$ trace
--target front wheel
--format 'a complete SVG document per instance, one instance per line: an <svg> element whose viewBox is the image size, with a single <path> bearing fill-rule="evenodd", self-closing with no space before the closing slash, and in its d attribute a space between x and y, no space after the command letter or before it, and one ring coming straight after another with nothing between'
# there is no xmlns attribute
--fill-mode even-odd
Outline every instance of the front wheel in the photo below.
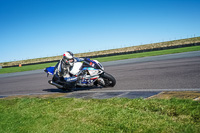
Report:
<svg viewBox="0 0 200 133"><path fill-rule="evenodd" d="M114 87L116 83L116 82L115 78L111 75L105 72L100 76L104 79L105 85L105 87Z"/></svg>

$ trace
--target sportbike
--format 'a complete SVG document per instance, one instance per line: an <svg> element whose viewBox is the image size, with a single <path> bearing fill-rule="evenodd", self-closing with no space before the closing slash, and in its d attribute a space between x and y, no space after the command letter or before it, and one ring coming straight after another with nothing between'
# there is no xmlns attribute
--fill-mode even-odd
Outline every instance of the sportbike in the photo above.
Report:
<svg viewBox="0 0 200 133"><path fill-rule="evenodd" d="M72 75L74 75L75 82L70 82L74 84L73 85L68 82L65 81L63 77L59 77L57 72L55 72L56 65L55 67L49 67L44 70L47 74L48 75L53 75L52 80L49 80L48 83L55 86L60 89L65 90L73 90L74 87L78 87L79 86L84 87L82 86L99 87L97 86L104 87L114 87L116 83L116 81L114 77L110 74L106 73L102 64L96 60L90 60L88 57L87 60L83 62L75 62L73 67L71 71L69 73ZM73 78L70 79L73 81Z"/></svg>

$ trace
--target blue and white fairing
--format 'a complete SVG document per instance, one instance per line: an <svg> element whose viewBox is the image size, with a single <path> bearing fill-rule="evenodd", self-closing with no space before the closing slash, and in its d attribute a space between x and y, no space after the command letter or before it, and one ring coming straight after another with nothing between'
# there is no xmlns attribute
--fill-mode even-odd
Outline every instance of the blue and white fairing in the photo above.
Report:
<svg viewBox="0 0 200 133"><path fill-rule="evenodd" d="M51 67L49 67L44 70L45 72L51 75L55 74L54 73L54 71L55 67L53 66Z"/></svg>
<svg viewBox="0 0 200 133"><path fill-rule="evenodd" d="M90 74L89 75L87 74L83 75L82 80L81 78L80 82L77 83L77 85L83 86L87 86L92 83L94 83L94 81L96 81L99 77L98 72L99 74L99 70L92 67L85 67L80 70L82 71L86 71Z"/></svg>
<svg viewBox="0 0 200 133"><path fill-rule="evenodd" d="M104 70L104 68L102 64L98 61L97 60L93 60L98 66L100 69Z"/></svg>
<svg viewBox="0 0 200 133"><path fill-rule="evenodd" d="M97 69L101 69L104 70L103 66L102 65L99 61L95 60L91 60L88 58L84 59L88 62L89 62L89 65Z"/></svg>
<svg viewBox="0 0 200 133"><path fill-rule="evenodd" d="M85 67L81 70L98 70L92 67Z"/></svg>

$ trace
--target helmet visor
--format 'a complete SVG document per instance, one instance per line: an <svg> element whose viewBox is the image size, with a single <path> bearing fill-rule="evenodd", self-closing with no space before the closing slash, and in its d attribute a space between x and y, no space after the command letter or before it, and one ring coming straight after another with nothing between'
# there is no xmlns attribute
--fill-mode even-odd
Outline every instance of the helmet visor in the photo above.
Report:
<svg viewBox="0 0 200 133"><path fill-rule="evenodd" d="M74 62L74 59L68 59L69 62L72 63Z"/></svg>
<svg viewBox="0 0 200 133"><path fill-rule="evenodd" d="M63 58L63 61L67 64L75 62L74 61L74 59L69 59Z"/></svg>

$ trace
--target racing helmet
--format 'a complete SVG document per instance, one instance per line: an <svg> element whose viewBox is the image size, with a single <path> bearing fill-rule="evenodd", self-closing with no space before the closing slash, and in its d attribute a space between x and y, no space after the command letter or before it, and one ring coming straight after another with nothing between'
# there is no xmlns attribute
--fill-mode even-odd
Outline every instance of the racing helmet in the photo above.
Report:
<svg viewBox="0 0 200 133"><path fill-rule="evenodd" d="M73 66L74 62L74 56L72 52L68 51L64 53L63 56L63 60L66 65L68 65Z"/></svg>

